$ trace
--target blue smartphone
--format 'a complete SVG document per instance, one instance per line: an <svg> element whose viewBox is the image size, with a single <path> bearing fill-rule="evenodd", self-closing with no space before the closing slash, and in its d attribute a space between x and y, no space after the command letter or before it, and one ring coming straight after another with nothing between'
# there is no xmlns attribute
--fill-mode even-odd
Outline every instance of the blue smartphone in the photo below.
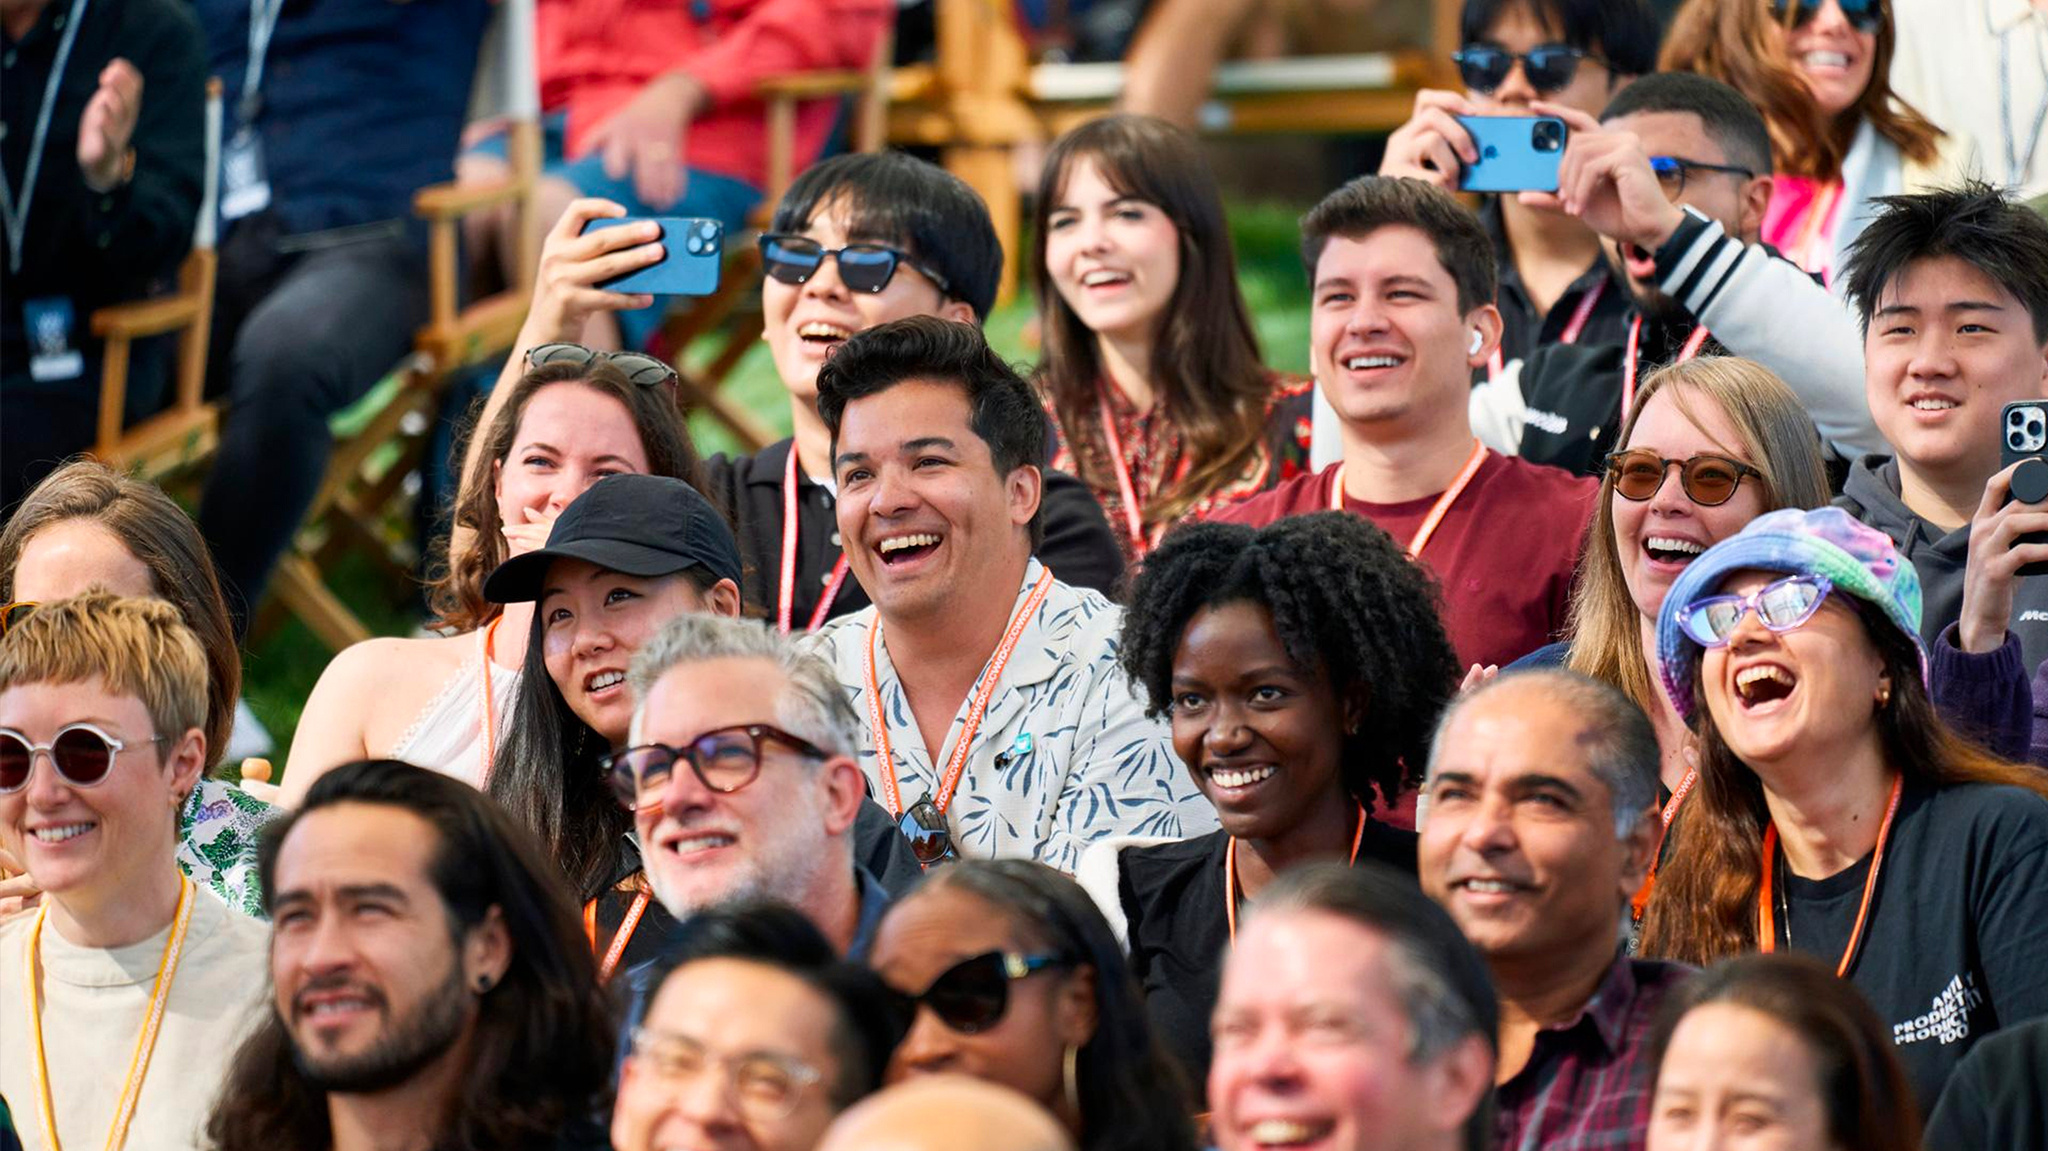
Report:
<svg viewBox="0 0 2048 1151"><path fill-rule="evenodd" d="M608 290L625 293L703 296L712 294L718 287L723 256L723 225L717 220L699 218L598 218L587 223L583 232L648 221L661 227L659 239L666 247L662 261L597 285Z"/></svg>
<svg viewBox="0 0 2048 1151"><path fill-rule="evenodd" d="M1559 168L1568 133L1567 125L1556 117L1483 117L1461 116L1456 118L1471 135L1480 157L1461 171L1458 186L1461 191L1482 192L1557 191Z"/></svg>

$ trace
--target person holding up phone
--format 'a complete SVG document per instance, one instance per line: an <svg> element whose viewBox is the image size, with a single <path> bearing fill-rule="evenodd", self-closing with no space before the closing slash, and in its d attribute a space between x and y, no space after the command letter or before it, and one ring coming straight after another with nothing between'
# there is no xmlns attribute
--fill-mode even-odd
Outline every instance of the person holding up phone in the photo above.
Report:
<svg viewBox="0 0 2048 1151"><path fill-rule="evenodd" d="M1635 78L1653 72L1660 31L1657 16L1638 0L1465 0L1460 21L1462 48L1456 55L1464 92L1425 89L1418 93L1412 117L1389 137L1379 174L1423 179L1447 190L1457 190L1461 169L1480 158L1470 133L1457 116L1527 116L1538 99L1594 115ZM1511 362L1548 343L1620 339L1628 306L1601 257L1597 235L1571 216L1501 196L1487 199L1479 214L1497 255L1500 309L1504 327L1498 363Z"/></svg>
<svg viewBox="0 0 2048 1151"><path fill-rule="evenodd" d="M1763 118L1734 88L1687 73L1662 73L1637 80L1612 101L1598 120L1570 107L1539 102L1531 110L1561 120L1569 129L1555 193L1523 191L1516 201L1579 219L1597 234L1627 304L1626 325L1614 337L1543 346L1473 389L1473 425L1490 447L1583 473L1600 472L1643 379L1658 365L1707 353L1731 353L1759 361L1786 381L1811 414L1823 438L1845 457L1883 447L1855 382L1860 351L1851 315L1815 279L1755 241L1773 178L1770 139Z"/></svg>
<svg viewBox="0 0 2048 1151"><path fill-rule="evenodd" d="M2014 541L2048 528L2048 508L2008 501L2013 468L2000 466L2004 404L2048 397L2048 222L1989 186L1969 182L1952 189L1887 198L1850 253L1842 274L1864 324L1865 388L1869 409L1894 451L1890 459L1873 454L1855 462L1838 505L1889 536L1918 571L1926 599L1921 632L1929 639L1951 628L1965 651L1995 651L2014 632L2029 670L2048 660L2048 580L2018 578L2021 566L2048 559L2048 547ZM2038 712L2034 759L2044 759ZM2036 707L2046 693L2036 679Z"/></svg>

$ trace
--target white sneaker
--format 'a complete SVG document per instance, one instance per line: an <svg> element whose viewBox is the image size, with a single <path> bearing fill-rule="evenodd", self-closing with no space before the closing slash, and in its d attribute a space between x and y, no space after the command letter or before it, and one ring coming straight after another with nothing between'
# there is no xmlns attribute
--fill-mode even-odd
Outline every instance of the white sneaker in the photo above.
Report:
<svg viewBox="0 0 2048 1151"><path fill-rule="evenodd" d="M270 756L275 749L275 740L262 725L244 700L237 700L233 725L226 751L221 760L226 763L236 763L246 758Z"/></svg>

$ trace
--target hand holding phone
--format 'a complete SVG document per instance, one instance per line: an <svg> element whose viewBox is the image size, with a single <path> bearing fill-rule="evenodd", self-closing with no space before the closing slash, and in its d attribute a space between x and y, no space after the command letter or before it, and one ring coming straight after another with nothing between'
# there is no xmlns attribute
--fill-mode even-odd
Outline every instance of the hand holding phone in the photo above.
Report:
<svg viewBox="0 0 2048 1151"><path fill-rule="evenodd" d="M661 295L711 295L718 287L723 256L723 225L713 219L668 217L646 218L621 217L590 220L583 232L644 222L658 225L664 252L662 261L597 285L613 292Z"/></svg>
<svg viewBox="0 0 2048 1151"><path fill-rule="evenodd" d="M1501 193L1527 191L1554 192L1559 188L1559 168L1569 133L1566 122L1555 116L1506 117L1458 116L1457 121L1469 134L1478 157L1462 166L1457 184L1460 191Z"/></svg>

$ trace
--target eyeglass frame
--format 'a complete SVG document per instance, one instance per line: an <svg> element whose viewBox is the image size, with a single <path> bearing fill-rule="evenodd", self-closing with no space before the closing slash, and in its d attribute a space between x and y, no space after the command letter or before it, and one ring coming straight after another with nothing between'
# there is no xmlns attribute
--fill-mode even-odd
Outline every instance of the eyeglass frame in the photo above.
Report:
<svg viewBox="0 0 2048 1151"><path fill-rule="evenodd" d="M667 386L673 392L680 386L680 374L674 366L646 353L634 351L609 352L568 341L550 341L528 350L525 360L530 370L554 363L568 363L581 367L600 360L619 368L630 382L642 387ZM544 354L557 349L581 353L580 358L570 355L554 355L543 358ZM659 379L649 380L640 378L651 369L662 373ZM642 364L638 367L626 366L635 363Z"/></svg>
<svg viewBox="0 0 2048 1151"><path fill-rule="evenodd" d="M1657 456L1649 448L1624 448L1608 453L1604 461L1614 494L1636 503L1643 503L1655 498L1669 478L1672 464L1680 465L1680 485L1688 500L1701 507L1718 507L1732 500L1739 490L1743 479L1752 477L1760 481L1765 478L1760 469L1736 459L1717 453L1699 453L1680 459ZM1737 473L1737 479L1727 495L1718 501L1703 501L1695 495L1686 477L1690 466L1697 460L1709 460L1733 466ZM1645 452L1658 460L1660 467L1658 485L1642 497L1631 496L1620 489L1622 457Z"/></svg>
<svg viewBox="0 0 2048 1151"><path fill-rule="evenodd" d="M41 605L39 601L11 601L0 606L0 636L4 636Z"/></svg>
<svg viewBox="0 0 2048 1151"><path fill-rule="evenodd" d="M1044 971L1078 966L1078 961L1066 955L1052 952L1036 954L993 949L960 959L935 976L920 993L895 992L899 1001L912 1012L920 1008L929 1009L942 1024L959 1034L972 1035L981 1033L1000 1024L1010 1005L1009 988L1011 984ZM971 1026L956 1023L930 1004L933 988L967 965L985 961L992 956L999 958L1003 980L995 1012L987 1021Z"/></svg>
<svg viewBox="0 0 2048 1151"><path fill-rule="evenodd" d="M733 1053L712 1051L709 1046L692 1037L648 1027L636 1025L629 1030L631 1053L634 1058L652 1065L652 1073L660 1078L696 1080L707 1069L715 1065L723 1071L723 1087L736 1108L746 1113L748 1109L739 1088L740 1065L747 1060L765 1060L779 1065L797 1084L786 1106L779 1111L764 1111L753 1115L759 1120L778 1121L788 1118L802 1102L804 1094L824 1079L824 1071L799 1058L768 1052ZM690 1044L699 1049L706 1060L695 1075L684 1075L661 1065L663 1061L648 1049L655 1043Z"/></svg>
<svg viewBox="0 0 2048 1151"><path fill-rule="evenodd" d="M1660 187L1666 184L1665 175L1667 166L1676 172L1676 187L1667 189L1667 198L1674 200L1683 193L1693 170L1741 176L1743 180L1755 179L1757 174L1751 169L1735 165L1707 163L1669 155L1653 155L1648 158L1653 174L1657 176Z"/></svg>
<svg viewBox="0 0 2048 1151"><path fill-rule="evenodd" d="M840 254L848 250L885 252L892 258L892 264L888 273L876 287L864 290L868 294L880 294L893 281L899 267L908 266L920 272L944 295L950 298L955 294L947 278L905 250L892 245L869 241L858 241L830 249L814 238L797 233L775 232L757 236L756 245L762 256L764 274L787 286L801 286L822 268L827 257L832 258L837 266ZM769 245L792 241L816 246L819 252L818 261L813 268L794 281L786 280L768 271L778 262L769 257ZM843 266L840 266L841 281L845 282ZM863 290L848 284L849 290Z"/></svg>
<svg viewBox="0 0 2048 1151"><path fill-rule="evenodd" d="M1483 95L1491 95L1507 82L1517 66L1522 69L1525 80L1539 96L1548 96L1560 92L1575 80L1579 64L1589 60L1613 74L1616 70L1610 62L1589 50L1562 42L1549 42L1537 45L1526 53L1513 52L1503 47L1475 40L1450 53L1450 58L1459 68L1460 80L1468 90ZM1540 52L1556 52L1570 56L1574 62L1571 74L1556 86L1539 86L1531 75L1529 57ZM1509 61L1499 80L1488 86L1471 83L1465 74L1466 67L1472 66L1465 57L1480 52L1500 53Z"/></svg>
<svg viewBox="0 0 2048 1151"><path fill-rule="evenodd" d="M0 786L0 795L12 794L25 790L34 775L37 756L48 757L53 770L66 786L79 789L93 788L103 784L111 774L119 754L127 750L168 742L170 737L158 733L149 737L124 740L111 735L98 725L89 721L74 721L59 728L48 743L37 744L24 733L12 728L0 728L0 738L13 738L28 749L28 767L21 783L12 787ZM98 737L108 748L108 768L97 780L77 781L58 762L55 752L56 743L75 729L87 731Z"/></svg>
<svg viewBox="0 0 2048 1151"><path fill-rule="evenodd" d="M1687 639L1709 650L1725 647L1730 643L1735 628L1740 626L1743 619L1754 613L1760 625L1774 634L1782 634L1801 628L1814 617L1835 589L1831 578L1819 573L1794 573L1768 582L1746 595L1723 593L1700 597L1680 607L1674 619ZM1794 582L1817 586L1820 593L1798 619L1782 625L1775 625L1765 619L1760 607L1763 597L1774 589ZM1691 629L1690 620L1706 606L1721 603L1735 603L1739 609L1727 634L1711 642L1704 641Z"/></svg>
<svg viewBox="0 0 2048 1151"><path fill-rule="evenodd" d="M634 769L626 760L635 752L659 750L670 754L667 770L671 777L677 760L687 762L700 783L708 790L720 794L733 794L749 786L758 779L764 754L763 740L772 740L796 752L804 758L822 761L832 758L832 753L770 724L755 723L731 725L706 731L690 740L687 747L651 742L631 746L601 757L599 765L614 796L629 811L639 811L645 808L642 798L647 791L646 774ZM708 739L741 731L753 740L754 770L744 781L728 789L711 784L696 756L696 746ZM619 779L621 772L631 772L634 801L627 803Z"/></svg>

